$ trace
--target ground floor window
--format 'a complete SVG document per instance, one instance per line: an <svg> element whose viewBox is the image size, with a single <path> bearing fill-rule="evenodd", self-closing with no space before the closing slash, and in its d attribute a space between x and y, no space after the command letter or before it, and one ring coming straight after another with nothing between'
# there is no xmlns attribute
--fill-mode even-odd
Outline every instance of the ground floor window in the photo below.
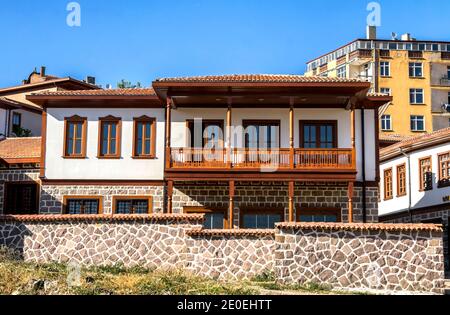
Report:
<svg viewBox="0 0 450 315"><path fill-rule="evenodd" d="M242 210L241 208L241 228L246 229L275 229L275 224L280 222L284 222L284 209L246 209Z"/></svg>
<svg viewBox="0 0 450 315"><path fill-rule="evenodd" d="M38 184L34 183L5 183L4 206L4 214L18 215L33 214L38 214L39 204Z"/></svg>
<svg viewBox="0 0 450 315"><path fill-rule="evenodd" d="M205 216L204 229L224 229L229 227L228 222L227 209L215 209L204 207L184 207L184 213L195 214L204 214Z"/></svg>
<svg viewBox="0 0 450 315"><path fill-rule="evenodd" d="M90 215L100 214L102 211L102 197L64 197L64 214L79 215L83 214Z"/></svg>
<svg viewBox="0 0 450 315"><path fill-rule="evenodd" d="M113 214L148 214L152 212L152 197L113 197Z"/></svg>
<svg viewBox="0 0 450 315"><path fill-rule="evenodd" d="M297 210L297 222L325 222L334 223L341 222L341 209L337 208L301 208Z"/></svg>

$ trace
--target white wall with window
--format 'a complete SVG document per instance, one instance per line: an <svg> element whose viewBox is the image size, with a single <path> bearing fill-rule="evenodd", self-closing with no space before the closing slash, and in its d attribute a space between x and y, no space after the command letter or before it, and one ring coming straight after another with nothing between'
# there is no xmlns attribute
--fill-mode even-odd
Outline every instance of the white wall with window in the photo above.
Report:
<svg viewBox="0 0 450 315"><path fill-rule="evenodd" d="M391 115L383 115L381 118L381 127L382 131L391 131L393 130L392 125L392 119Z"/></svg>
<svg viewBox="0 0 450 315"><path fill-rule="evenodd" d="M420 132L425 131L425 120L424 116L415 115L411 115L410 118L411 131L416 132Z"/></svg>
<svg viewBox="0 0 450 315"><path fill-rule="evenodd" d="M389 77L390 75L390 62L388 62L382 61L384 62L380 62L380 76L385 77Z"/></svg>
<svg viewBox="0 0 450 315"><path fill-rule="evenodd" d="M165 114L164 109L136 109L126 108L122 109L106 108L97 109L77 108L48 108L47 113L46 154L45 175L47 179L59 180L63 179L78 180L163 180L164 172L165 130ZM156 139L155 143L156 157L151 159L135 157L133 151L135 118L146 116L156 119ZM119 158L109 159L99 157L99 118L113 116L121 119L120 152ZM64 156L65 138L65 119L74 116L87 118L86 139L86 158L68 158Z"/></svg>
<svg viewBox="0 0 450 315"><path fill-rule="evenodd" d="M414 78L418 77L419 78L423 77L423 65L422 63L412 62L410 63L409 64L409 76Z"/></svg>

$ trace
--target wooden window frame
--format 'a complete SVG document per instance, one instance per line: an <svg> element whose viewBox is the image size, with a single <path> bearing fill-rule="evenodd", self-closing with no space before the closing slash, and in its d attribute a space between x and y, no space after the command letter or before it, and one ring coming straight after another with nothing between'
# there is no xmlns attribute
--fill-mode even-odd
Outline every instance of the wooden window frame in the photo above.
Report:
<svg viewBox="0 0 450 315"><path fill-rule="evenodd" d="M430 162L430 170L432 173L432 156L426 156L428 157L420 158L419 161L419 191L421 192L428 191L430 190L426 190L424 186L425 184L424 179L423 181L424 174L422 166L422 161L429 160Z"/></svg>
<svg viewBox="0 0 450 315"><path fill-rule="evenodd" d="M188 214L210 214L217 213L224 214L224 220L223 225L225 230L230 228L230 224L228 216L228 210L227 208L223 208L217 207L218 208L212 207L206 207L198 206L200 207L192 206L187 206L183 207L183 213Z"/></svg>
<svg viewBox="0 0 450 315"><path fill-rule="evenodd" d="M439 173L438 180L438 188L450 187L450 176L443 178L442 175L443 168L442 165L441 158L446 155L449 155L449 160L450 158L450 151L446 151L448 152L445 152L438 154L438 169Z"/></svg>
<svg viewBox="0 0 450 315"><path fill-rule="evenodd" d="M206 125L210 125L215 124L219 125L222 130L222 138L221 140L223 144L224 144L226 133L224 128L224 124L225 124L224 120L216 119L205 119L207 120L202 120L202 133L204 133ZM189 120L186 120L186 130L189 130L189 133L186 132L186 144L190 144L189 148L195 148L195 146L193 142L192 144L192 139L194 136L194 130L190 128L192 127L190 126L194 127L195 120L191 119L187 119ZM204 139L204 137L203 139L204 134L202 134L202 149L205 145L205 143L203 143Z"/></svg>
<svg viewBox="0 0 450 315"><path fill-rule="evenodd" d="M87 118L78 116L77 114L73 116L64 118L64 145L63 158L68 159L86 159L87 141ZM68 130L71 123L82 123L82 127L81 150L81 154L74 154L68 155L68 137L69 133ZM75 141L73 145L75 146Z"/></svg>
<svg viewBox="0 0 450 315"><path fill-rule="evenodd" d="M241 229L244 229L244 216L248 214L254 215L257 214L268 215L273 214L277 214L281 215L282 222L286 221L285 220L285 209L281 207L276 207L272 208L264 207L261 208L257 207L246 207L240 209L239 220L239 225Z"/></svg>
<svg viewBox="0 0 450 315"><path fill-rule="evenodd" d="M325 125L332 125L333 127L333 148L335 149L339 148L338 133L338 121L336 120L300 120L299 123L299 145L300 149L305 147L304 138L304 126L307 125L314 125L318 126ZM320 127L319 129L319 134L317 134L316 140L316 144L317 148L311 150L320 150L321 148L319 147L320 141Z"/></svg>
<svg viewBox="0 0 450 315"><path fill-rule="evenodd" d="M279 129L279 135L278 139L279 143L278 144L278 148L274 147L269 148L272 149L277 149L281 148L281 132L282 134L281 127L281 120L251 120L245 119L247 120L242 120L242 125L244 130L244 134L243 145L245 149L250 149L248 148L247 148L246 137L247 133L245 132L249 126L258 125L256 126L273 125L277 125ZM259 146L259 138L258 141L258 150L268 150L266 149L261 149Z"/></svg>
<svg viewBox="0 0 450 315"><path fill-rule="evenodd" d="M113 196L112 201L112 211L113 215L117 214L117 202L120 201L139 200L146 200L148 203L148 210L147 214L152 214L154 209L153 202L153 197L151 196ZM134 213L132 214L128 214L131 215L135 215ZM125 215L127 214L122 214Z"/></svg>
<svg viewBox="0 0 450 315"><path fill-rule="evenodd" d="M133 119L133 136L132 159L156 159L156 139L157 141L156 132L156 126L157 122L156 118L144 115ZM147 154L137 154L136 149L137 151L137 140L138 130L137 130L139 123L151 123L150 154L146 155ZM143 148L145 145L145 140L143 140Z"/></svg>
<svg viewBox="0 0 450 315"><path fill-rule="evenodd" d="M63 199L63 214L69 214L68 211L68 201L71 200L98 200L99 204L99 206L98 215L103 214L103 203L104 199L103 196L64 196ZM83 215L83 214L84 213L80 214Z"/></svg>
<svg viewBox="0 0 450 315"><path fill-rule="evenodd" d="M98 156L97 154L98 159L121 159L122 127L122 120L120 117L108 116L99 118L98 144ZM102 155L103 135L103 127L105 123L117 123L116 130L116 154L108 154ZM110 142L110 133L108 130L108 147Z"/></svg>
<svg viewBox="0 0 450 315"><path fill-rule="evenodd" d="M342 223L342 209L340 208L327 207L323 208L318 208L306 207L308 208L297 207L296 215L297 221L297 222L301 222L300 217L304 215L325 215L323 216L330 215L336 215L337 219L337 223Z"/></svg>
<svg viewBox="0 0 450 315"><path fill-rule="evenodd" d="M383 173L384 189L384 201L391 200L394 198L393 185L393 169L391 168L386 168ZM390 189L390 196L388 196L387 191L388 193L387 186L387 177L386 175L389 171L390 173L391 180Z"/></svg>
<svg viewBox="0 0 450 315"><path fill-rule="evenodd" d="M396 167L397 183L397 197L402 197L407 195L407 183L406 185L407 180L407 176L406 163L402 163L404 164L401 164ZM404 186L403 188L404 192L401 192L401 188L402 188L400 185L401 181L400 180L400 170L403 166L404 170Z"/></svg>

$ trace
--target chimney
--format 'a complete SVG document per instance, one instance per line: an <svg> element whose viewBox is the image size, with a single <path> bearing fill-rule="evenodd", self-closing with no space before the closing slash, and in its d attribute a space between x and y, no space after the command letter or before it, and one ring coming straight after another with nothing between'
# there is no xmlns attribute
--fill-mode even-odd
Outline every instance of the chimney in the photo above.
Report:
<svg viewBox="0 0 450 315"><path fill-rule="evenodd" d="M40 72L40 76L43 77L47 76L46 75L46 68L45 66L41 66Z"/></svg>
<svg viewBox="0 0 450 315"><path fill-rule="evenodd" d="M372 26L368 25L366 31L366 39L371 40L376 40L377 38L377 28L376 26Z"/></svg>
<svg viewBox="0 0 450 315"><path fill-rule="evenodd" d="M87 76L85 80L85 82L87 82L89 84L95 85L96 81L96 78L92 76Z"/></svg>
<svg viewBox="0 0 450 315"><path fill-rule="evenodd" d="M410 33L406 33L402 35L401 36L401 40L404 41L411 41L412 39L411 35Z"/></svg>

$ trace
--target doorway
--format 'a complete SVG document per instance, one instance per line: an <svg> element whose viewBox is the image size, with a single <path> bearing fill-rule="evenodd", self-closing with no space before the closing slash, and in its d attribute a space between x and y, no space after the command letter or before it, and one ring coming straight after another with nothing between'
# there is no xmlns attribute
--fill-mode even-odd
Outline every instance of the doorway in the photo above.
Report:
<svg viewBox="0 0 450 315"><path fill-rule="evenodd" d="M39 185L35 183L5 183L4 214L9 215L22 215L39 214L39 202L38 189Z"/></svg>

